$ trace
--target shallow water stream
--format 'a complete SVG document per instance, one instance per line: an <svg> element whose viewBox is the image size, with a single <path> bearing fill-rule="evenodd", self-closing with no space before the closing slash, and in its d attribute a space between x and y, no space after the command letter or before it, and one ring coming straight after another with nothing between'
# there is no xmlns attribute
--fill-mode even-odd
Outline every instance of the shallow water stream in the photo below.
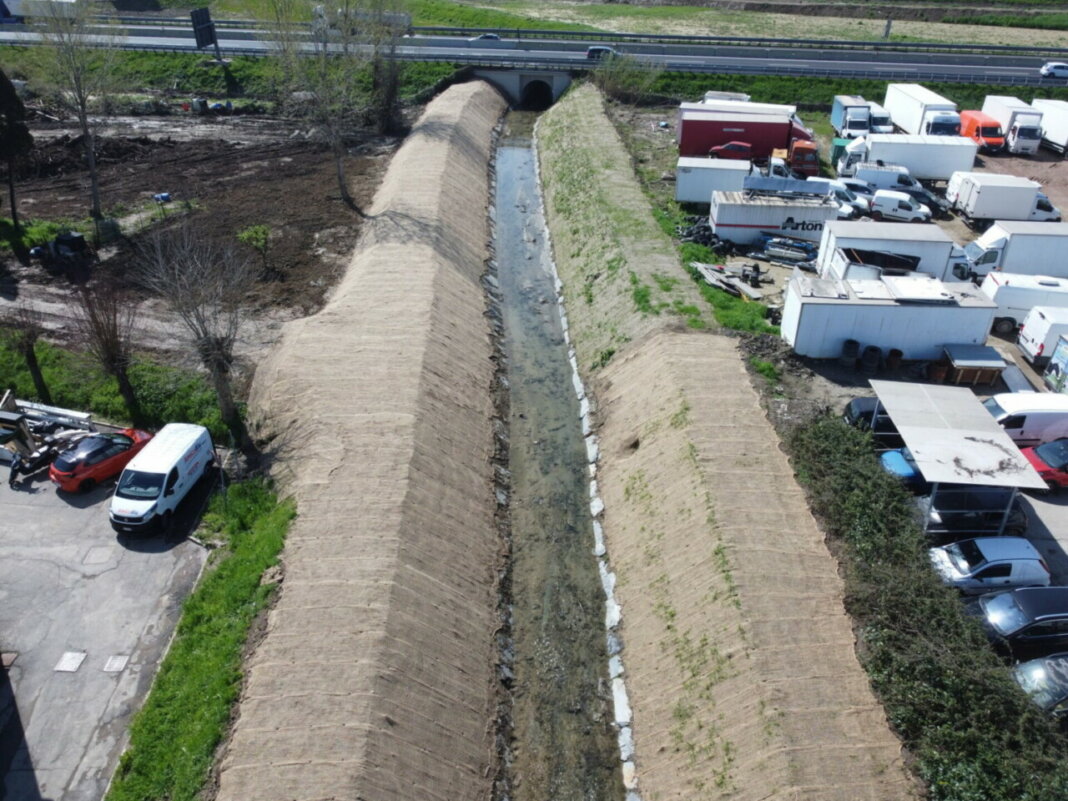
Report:
<svg viewBox="0 0 1068 801"><path fill-rule="evenodd" d="M531 125L532 117L511 115L496 157L496 251L503 304L510 397L510 437L513 627L515 653L512 722L511 800L522 801L614 800L623 798L618 749L610 713L604 621L605 601L594 556L589 507L587 457L555 293L553 273L544 230L530 139L516 132Z"/></svg>

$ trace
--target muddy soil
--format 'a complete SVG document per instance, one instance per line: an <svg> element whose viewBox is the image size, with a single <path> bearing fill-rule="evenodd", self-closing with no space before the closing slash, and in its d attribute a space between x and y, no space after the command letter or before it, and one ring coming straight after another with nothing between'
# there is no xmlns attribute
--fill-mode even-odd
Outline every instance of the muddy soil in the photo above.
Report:
<svg viewBox="0 0 1068 801"><path fill-rule="evenodd" d="M609 713L604 623L605 606L593 551L587 482L587 461L549 262L529 139L506 138L497 153L496 242L502 291L511 394L510 437L513 620L515 667L511 783L516 801L547 799L594 801L623 798L619 760Z"/></svg>

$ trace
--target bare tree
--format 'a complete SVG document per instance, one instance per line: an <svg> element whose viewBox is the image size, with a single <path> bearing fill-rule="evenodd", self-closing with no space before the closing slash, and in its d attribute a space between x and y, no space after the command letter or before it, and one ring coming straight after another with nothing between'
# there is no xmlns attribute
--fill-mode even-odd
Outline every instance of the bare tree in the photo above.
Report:
<svg viewBox="0 0 1068 801"><path fill-rule="evenodd" d="M399 96L400 82L400 66L396 56L397 42L403 30L397 19L401 16L400 6L397 0L366 0L366 27L371 45L371 95L369 112L376 130L380 135L395 132L401 125Z"/></svg>
<svg viewBox="0 0 1068 801"><path fill-rule="evenodd" d="M136 302L115 283L98 280L73 289L71 300L72 323L77 336L105 372L116 379L118 388L133 422L138 425L144 420L139 402L129 377L129 369L132 363L132 334L137 312Z"/></svg>
<svg viewBox="0 0 1068 801"><path fill-rule="evenodd" d="M136 274L139 283L164 300L179 317L192 337L198 357L209 373L217 395L221 415L242 452L251 460L256 460L258 453L248 434L232 392L231 374L235 359L234 346L244 318L243 298L255 283L257 268L228 243L219 242L200 236L188 221L173 228L157 233L143 248Z"/></svg>
<svg viewBox="0 0 1068 801"><path fill-rule="evenodd" d="M17 209L15 186L15 160L33 148L34 140L25 123L25 108L14 86L6 75L0 70L0 158L6 162L7 167L10 210L14 234L14 241L16 252L24 247L21 242L22 232Z"/></svg>
<svg viewBox="0 0 1068 801"><path fill-rule="evenodd" d="M37 20L41 26L36 29L41 39L41 47L34 49L36 72L35 81L59 108L76 116L81 132L90 182L90 215L98 223L102 216L93 127L90 112L92 103L105 104L114 84L117 47L115 35L104 32L112 27L102 25L98 18L102 10L98 4L80 1L71 3L48 3Z"/></svg>
<svg viewBox="0 0 1068 801"><path fill-rule="evenodd" d="M34 384L37 397L42 403L52 404L51 395L37 358L36 345L45 331L42 314L24 302L20 302L9 317L4 322L4 327L8 330L10 339L14 347L23 357Z"/></svg>

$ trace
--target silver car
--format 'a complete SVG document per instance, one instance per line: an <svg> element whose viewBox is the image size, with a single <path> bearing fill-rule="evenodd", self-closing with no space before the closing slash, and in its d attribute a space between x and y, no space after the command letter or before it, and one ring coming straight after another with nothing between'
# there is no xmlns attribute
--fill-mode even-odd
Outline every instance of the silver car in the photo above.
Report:
<svg viewBox="0 0 1068 801"><path fill-rule="evenodd" d="M946 584L955 587L965 594L979 594L1021 587L1044 587L1050 585L1050 572L1045 562L1031 543L1020 537L985 537L965 540L929 550L932 565Z"/></svg>

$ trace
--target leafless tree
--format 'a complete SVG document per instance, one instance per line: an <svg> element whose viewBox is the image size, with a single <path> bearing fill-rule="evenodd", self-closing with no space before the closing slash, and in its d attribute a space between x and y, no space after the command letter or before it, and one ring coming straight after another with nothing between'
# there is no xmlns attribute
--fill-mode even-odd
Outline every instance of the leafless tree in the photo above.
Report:
<svg viewBox="0 0 1068 801"><path fill-rule="evenodd" d="M98 279L73 289L71 297L72 326L80 341L108 375L114 377L131 418L135 424L141 424L143 417L139 402L129 377L129 369L132 363L132 333L137 314L137 304L117 283Z"/></svg>
<svg viewBox="0 0 1068 801"><path fill-rule="evenodd" d="M231 374L235 359L234 346L244 318L243 299L255 282L258 268L231 245L202 237L188 220L179 225L156 233L143 248L136 272L137 281L151 292L162 298L179 317L192 337L198 357L209 373L217 395L221 416L242 452L252 461L259 456L248 434L233 396Z"/></svg>
<svg viewBox="0 0 1068 801"><path fill-rule="evenodd" d="M25 302L20 302L15 308L13 312L3 323L16 350L23 356L34 383L36 394L39 400L47 405L52 403L50 392L41 370L36 353L36 344L45 331L42 314Z"/></svg>
<svg viewBox="0 0 1068 801"><path fill-rule="evenodd" d="M102 26L98 18L101 13L99 4L87 2L61 3L41 4L44 9L36 19L38 26L34 29L41 36L41 46L33 51L36 70L35 84L41 87L48 98L60 108L76 117L81 131L90 183L90 215L98 223L102 216L93 127L90 112L92 103L105 104L114 84L117 45L115 35L104 32L112 26Z"/></svg>

